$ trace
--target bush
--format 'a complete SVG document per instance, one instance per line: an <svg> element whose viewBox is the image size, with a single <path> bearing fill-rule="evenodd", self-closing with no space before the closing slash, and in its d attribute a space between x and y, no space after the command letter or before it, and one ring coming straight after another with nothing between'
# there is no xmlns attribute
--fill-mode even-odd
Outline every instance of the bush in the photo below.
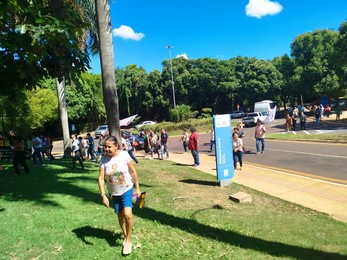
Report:
<svg viewBox="0 0 347 260"><path fill-rule="evenodd" d="M179 105L175 107L177 108L175 109L171 109L170 112L170 120L173 122L180 122L185 121L196 116L197 112L198 111L191 111L191 107L187 105Z"/></svg>

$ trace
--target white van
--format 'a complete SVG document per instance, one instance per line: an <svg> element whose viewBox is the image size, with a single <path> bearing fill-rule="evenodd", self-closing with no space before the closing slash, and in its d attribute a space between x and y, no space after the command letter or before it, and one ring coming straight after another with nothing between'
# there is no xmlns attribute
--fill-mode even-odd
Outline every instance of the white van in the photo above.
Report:
<svg viewBox="0 0 347 260"><path fill-rule="evenodd" d="M273 109L277 106L277 110L279 109L278 104L276 101L268 100L262 100L264 101L257 102L255 103L254 108L254 112L260 112L264 115L266 115Z"/></svg>

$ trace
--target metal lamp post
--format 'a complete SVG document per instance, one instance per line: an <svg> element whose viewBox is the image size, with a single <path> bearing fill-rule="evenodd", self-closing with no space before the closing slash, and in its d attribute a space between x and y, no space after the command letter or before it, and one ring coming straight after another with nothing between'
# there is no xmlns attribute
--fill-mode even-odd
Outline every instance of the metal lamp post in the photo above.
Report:
<svg viewBox="0 0 347 260"><path fill-rule="evenodd" d="M173 94L173 98L174 108L176 109L175 91L174 85L173 72L172 63L171 52L171 48L173 48L173 46L170 46L170 45L166 47L168 49L170 58L170 62L171 76L172 90Z"/></svg>

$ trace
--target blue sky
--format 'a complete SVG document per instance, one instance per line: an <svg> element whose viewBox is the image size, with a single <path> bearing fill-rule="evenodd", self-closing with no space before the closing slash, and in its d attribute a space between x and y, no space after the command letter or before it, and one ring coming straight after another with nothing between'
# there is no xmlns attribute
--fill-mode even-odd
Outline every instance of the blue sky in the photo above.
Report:
<svg viewBox="0 0 347 260"><path fill-rule="evenodd" d="M182 55L188 59L211 58L226 60L239 55L261 59L270 59L286 54L290 55L290 45L294 40L296 36L319 29L328 29L337 30L343 21L347 21L347 0L280 0L276 1L264 0L217 0L213 1L201 0L178 0L174 1L156 0L111 0L111 15L115 63L115 67L124 68L128 65L135 64L144 68L148 73L156 69L162 71L162 60L169 60L168 45L174 46L171 50L172 58ZM93 56L91 60L92 73L100 73L100 61L99 56Z"/></svg>

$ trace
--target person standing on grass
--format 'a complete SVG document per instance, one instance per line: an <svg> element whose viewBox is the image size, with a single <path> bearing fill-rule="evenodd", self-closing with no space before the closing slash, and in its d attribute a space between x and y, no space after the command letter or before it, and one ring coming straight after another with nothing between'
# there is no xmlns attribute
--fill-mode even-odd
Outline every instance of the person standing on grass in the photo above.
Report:
<svg viewBox="0 0 347 260"><path fill-rule="evenodd" d="M34 133L32 135L32 142L34 151L32 155L33 160L34 164L34 166L37 166L37 157L40 161L42 166L45 167L45 164L43 159L41 155L41 139L40 139L38 134Z"/></svg>
<svg viewBox="0 0 347 260"><path fill-rule="evenodd" d="M74 134L71 136L72 140L72 171L74 171L76 166L76 161L78 161L83 169L84 169L84 167L81 155L82 146L78 138L77 139L77 134Z"/></svg>
<svg viewBox="0 0 347 260"><path fill-rule="evenodd" d="M22 166L27 174L29 174L29 168L26 163L26 157L25 144L24 139L18 136L15 136L13 140L13 149L14 153L13 164L15 170L15 174L17 175L21 174L20 173L19 167Z"/></svg>
<svg viewBox="0 0 347 260"><path fill-rule="evenodd" d="M186 129L183 129L182 137L180 138L179 142L181 142L182 140L184 151L187 152L187 148L188 144L187 146L187 141L189 138L189 136Z"/></svg>
<svg viewBox="0 0 347 260"><path fill-rule="evenodd" d="M139 198L141 195L138 177L137 173L130 156L127 151L122 150L115 136L111 136L106 139L104 148L105 150L105 154L102 158L100 164L98 183L100 193L103 205L110 208L110 202L108 197L105 192L105 181L106 179L107 188L109 195L118 218L118 220L124 236L124 240L122 246L122 255L129 255L132 251L131 233L133 226L132 201L134 190L134 184L135 186L135 193Z"/></svg>
<svg viewBox="0 0 347 260"><path fill-rule="evenodd" d="M89 150L88 148L88 153L91 157L91 160L95 160L96 159L95 154L95 146L94 139L91 135L90 133L87 133L88 142Z"/></svg>
<svg viewBox="0 0 347 260"><path fill-rule="evenodd" d="M264 152L265 144L265 135L266 129L264 125L262 123L260 119L258 119L257 122L257 126L255 128L255 132L256 146L257 154L259 154L260 152L260 148L259 144L261 141L262 147L261 153L265 153Z"/></svg>
<svg viewBox="0 0 347 260"><path fill-rule="evenodd" d="M197 134L196 128L192 127L190 129L191 134L189 138L188 148L191 152L192 155L194 159L194 167L198 167L200 164L199 157L199 153L198 136L198 132Z"/></svg>

